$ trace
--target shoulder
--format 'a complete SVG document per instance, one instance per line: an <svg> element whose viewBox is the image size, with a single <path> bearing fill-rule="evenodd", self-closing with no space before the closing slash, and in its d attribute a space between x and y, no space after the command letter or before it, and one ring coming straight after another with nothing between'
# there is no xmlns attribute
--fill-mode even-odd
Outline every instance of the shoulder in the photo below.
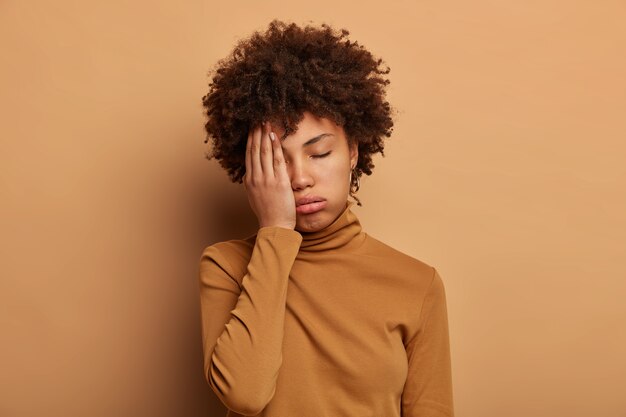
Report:
<svg viewBox="0 0 626 417"><path fill-rule="evenodd" d="M235 279L244 275L253 250L256 237L256 234L240 239L233 239L217 242L205 247L202 252L200 259L201 268L214 267L218 267L229 275Z"/></svg>
<svg viewBox="0 0 626 417"><path fill-rule="evenodd" d="M401 251L378 239L366 233L366 238L364 243L361 247L362 255L372 258L393 271L403 272L413 279L423 282L427 285L432 281L435 269L433 266L418 258Z"/></svg>
<svg viewBox="0 0 626 417"><path fill-rule="evenodd" d="M423 310L430 310L432 305L440 306L444 298L443 283L435 267L421 259L403 252L380 240L367 234L366 242L361 246L363 255L368 259L368 269L378 277L384 279L394 291L393 301L401 313L405 327L403 338L405 344L417 333L423 321Z"/></svg>
<svg viewBox="0 0 626 417"><path fill-rule="evenodd" d="M240 282L243 277L246 273L256 247L259 245L259 256L263 257L263 248L272 247L278 250L287 248L297 250L302 240L302 235L298 232L286 228L275 226L267 226L258 229L255 233L241 239L233 239L217 242L204 248L200 260L201 268L203 271L209 268L217 268L226 273L232 278Z"/></svg>

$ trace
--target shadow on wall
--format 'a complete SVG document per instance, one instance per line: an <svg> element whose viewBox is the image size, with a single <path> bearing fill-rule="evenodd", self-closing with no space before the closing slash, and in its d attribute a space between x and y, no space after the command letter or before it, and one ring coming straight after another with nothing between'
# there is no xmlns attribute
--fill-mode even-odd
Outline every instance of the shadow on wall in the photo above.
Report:
<svg viewBox="0 0 626 417"><path fill-rule="evenodd" d="M189 195L200 196L190 203L189 207L197 208L198 212L191 216L189 220L203 219L199 229L200 245L197 255L198 260L205 247L217 242L233 239L241 239L255 233L258 229L258 221L250 207L245 189L243 184L232 183L224 171L215 160L210 161L204 160L210 166L205 172L197 191ZM195 349L191 352L194 359L190 365L194 371L193 380L198 376L201 380L197 385L202 390L196 398L202 401L202 409L198 410L201 415L221 417L226 415L227 409L213 392L203 375L203 355L201 341L200 306L198 301L194 309L196 313L189 330L189 335L194 342Z"/></svg>
<svg viewBox="0 0 626 417"><path fill-rule="evenodd" d="M202 179L202 184L198 193L200 197L197 201L192 203L192 207L198 207L199 213L195 216L191 216L192 219L205 219L201 226L202 236L206 237L205 247L216 242L234 239L240 239L255 233L258 228L258 221L249 204L247 195L243 184L232 183L223 170L215 160L209 161L204 161L211 166L206 175L211 179L209 180Z"/></svg>

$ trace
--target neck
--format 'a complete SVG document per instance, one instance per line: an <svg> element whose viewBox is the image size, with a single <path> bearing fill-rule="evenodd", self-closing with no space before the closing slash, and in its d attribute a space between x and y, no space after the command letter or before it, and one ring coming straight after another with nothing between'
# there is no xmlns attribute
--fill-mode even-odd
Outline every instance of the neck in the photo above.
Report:
<svg viewBox="0 0 626 417"><path fill-rule="evenodd" d="M334 221L322 229L312 232L300 232L303 238L300 248L301 251L321 251L347 247L356 240L355 238L362 234L362 228L358 218L350 209L354 203L348 200L344 209Z"/></svg>

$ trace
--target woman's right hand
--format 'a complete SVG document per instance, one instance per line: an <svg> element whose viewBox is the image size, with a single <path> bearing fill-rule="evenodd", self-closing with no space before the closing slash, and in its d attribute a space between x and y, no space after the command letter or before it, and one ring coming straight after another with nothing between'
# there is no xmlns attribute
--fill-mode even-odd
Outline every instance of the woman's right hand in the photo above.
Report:
<svg viewBox="0 0 626 417"><path fill-rule="evenodd" d="M243 181L251 207L258 219L259 228L269 226L277 226L291 229L295 229L296 221L295 201L282 150L280 139L273 133L275 140L270 139L271 126L269 122L264 123L266 124L252 128L248 135L245 158L246 170Z"/></svg>

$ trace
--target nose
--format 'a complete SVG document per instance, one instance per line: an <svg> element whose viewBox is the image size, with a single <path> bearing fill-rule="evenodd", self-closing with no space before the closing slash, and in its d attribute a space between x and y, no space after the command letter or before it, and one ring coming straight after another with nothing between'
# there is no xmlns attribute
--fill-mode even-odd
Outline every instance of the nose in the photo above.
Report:
<svg viewBox="0 0 626 417"><path fill-rule="evenodd" d="M291 182L292 189L295 191L304 189L313 185L314 183L314 178L304 164L300 162L286 161L286 165L288 174Z"/></svg>

